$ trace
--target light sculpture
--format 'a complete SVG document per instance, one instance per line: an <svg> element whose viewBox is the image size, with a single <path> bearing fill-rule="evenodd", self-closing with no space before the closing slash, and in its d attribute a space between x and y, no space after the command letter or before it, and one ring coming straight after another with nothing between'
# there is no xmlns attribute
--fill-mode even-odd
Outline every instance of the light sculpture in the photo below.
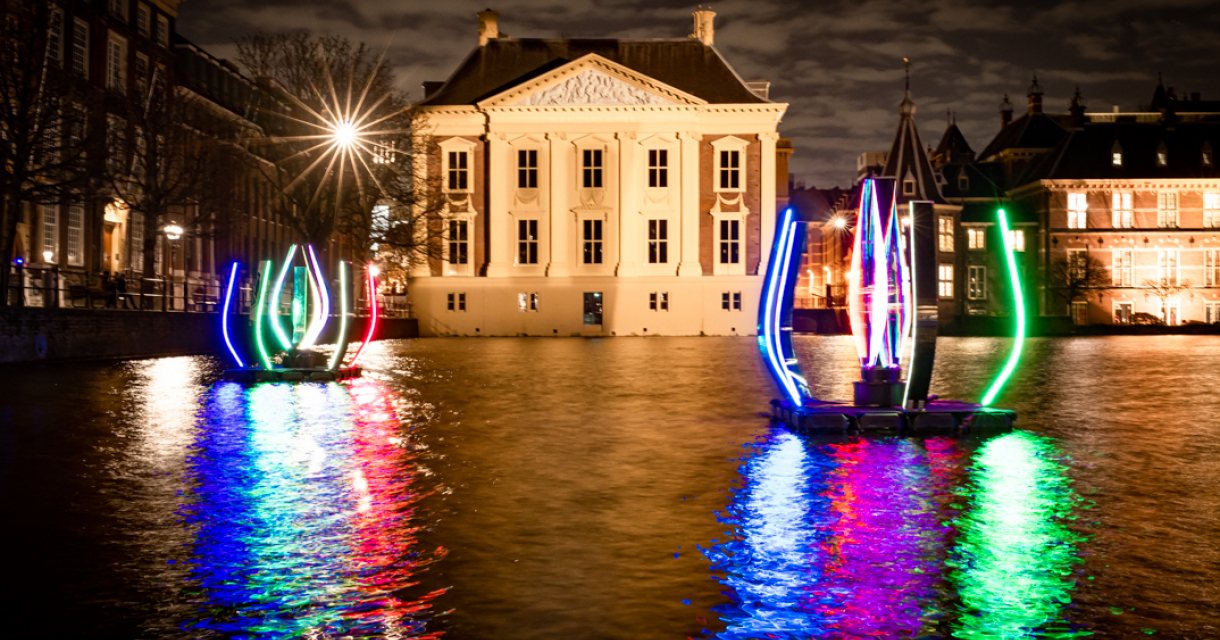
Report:
<svg viewBox="0 0 1220 640"><path fill-rule="evenodd" d="M855 384L852 404L822 401L813 396L801 370L792 345L792 297L806 230L790 208L780 218L763 286L758 335L764 361L783 397L772 402L774 417L800 429L824 417L837 418L839 425L858 429L868 416L899 417L899 430L914 428L917 418L929 414L951 415L954 429L977 423L976 417L985 414L1010 427L1016 412L989 407L1014 370L1024 341L1025 315L1021 300L1020 284L1004 211L997 211L1004 240L1005 258L1015 298L1016 339L1008 361L979 404L942 400L929 393L938 322L937 257L933 239L935 215L930 202L908 203L909 216L900 216L893 178L869 178L861 185L848 279L847 312L861 373ZM831 224L839 229L838 217Z"/></svg>
<svg viewBox="0 0 1220 640"><path fill-rule="evenodd" d="M338 263L339 285L338 289L339 323L335 351L323 360L311 353L331 317L331 296L315 251L311 245L300 246L292 245L278 271L272 260L262 260L258 275L257 295L250 309L250 342L258 359L248 366L242 357L232 327L233 302L241 267L236 261L231 265L222 308L221 329L225 345L238 368L226 371L226 378L245 382L304 379L323 380L340 379L360 375L356 363L365 346L373 339L377 327L376 279L369 271L370 318L364 337L350 361L344 362L348 344L349 316L351 312L348 267L345 261ZM279 312L288 272L293 270L292 289L292 334L283 327ZM304 267L292 263L299 247Z"/></svg>

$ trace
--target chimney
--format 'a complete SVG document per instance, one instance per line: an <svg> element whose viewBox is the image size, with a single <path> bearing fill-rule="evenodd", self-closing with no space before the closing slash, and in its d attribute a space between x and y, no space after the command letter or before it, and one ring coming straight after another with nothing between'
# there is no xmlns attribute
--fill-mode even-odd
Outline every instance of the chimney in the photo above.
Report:
<svg viewBox="0 0 1220 640"><path fill-rule="evenodd" d="M477 13L479 20L479 46L485 46L489 40L499 38L500 36L498 25L498 12L488 8Z"/></svg>
<svg viewBox="0 0 1220 640"><path fill-rule="evenodd" d="M711 46L714 44L714 22L715 12L708 8L701 7L692 12L694 23L694 30L690 37L701 41L704 45Z"/></svg>
<svg viewBox="0 0 1220 640"><path fill-rule="evenodd" d="M1086 102L1077 85L1075 93L1072 98L1069 105L1069 112L1073 125L1078 127L1083 125L1085 121Z"/></svg>

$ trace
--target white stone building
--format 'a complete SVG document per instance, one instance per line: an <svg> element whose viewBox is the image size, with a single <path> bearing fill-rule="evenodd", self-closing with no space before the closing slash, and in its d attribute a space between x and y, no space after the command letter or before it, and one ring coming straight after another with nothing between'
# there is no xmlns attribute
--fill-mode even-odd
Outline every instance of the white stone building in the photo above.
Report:
<svg viewBox="0 0 1220 640"><path fill-rule="evenodd" d="M744 82L713 47L713 12L695 11L695 31L689 38L660 40L572 39L518 39L500 35L495 12L480 12L479 44L445 83L426 83L419 128L433 151L417 156L417 175L428 175L437 219L439 257L416 265L407 286L423 335L717 335L754 333L762 278L775 224L777 180L778 127L787 105L768 100L768 82Z"/></svg>

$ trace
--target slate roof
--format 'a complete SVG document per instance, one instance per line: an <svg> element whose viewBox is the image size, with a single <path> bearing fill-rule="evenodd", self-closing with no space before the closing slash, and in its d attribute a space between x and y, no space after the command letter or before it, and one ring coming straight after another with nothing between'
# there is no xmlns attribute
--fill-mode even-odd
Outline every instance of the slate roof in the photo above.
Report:
<svg viewBox="0 0 1220 640"><path fill-rule="evenodd" d="M649 77L715 104L769 103L750 90L732 68L714 48L694 39L674 39L652 40L496 38L474 49L441 87L422 101L422 105L466 105L476 103L589 54L596 54Z"/></svg>
<svg viewBox="0 0 1220 640"><path fill-rule="evenodd" d="M927 200L939 204L946 203L941 193L933 170L919 136L914 119L915 108L908 89L900 108L900 120L898 129L881 175L896 178L899 202L903 203L913 200ZM911 176L916 182L915 195L904 195L902 184L907 176Z"/></svg>
<svg viewBox="0 0 1220 640"><path fill-rule="evenodd" d="M1126 122L1106 123L1091 123L1071 133L1052 151L1035 162L1021 179L1019 185L1041 179L1136 179L1159 178L1220 178L1215 153L1220 147L1220 120L1197 122L1180 122L1175 124ZM1111 160L1116 141L1123 154L1122 166L1114 166ZM1167 154L1167 166L1157 165L1157 152L1163 146ZM1205 144L1211 149L1211 166L1206 166L1202 161Z"/></svg>
<svg viewBox="0 0 1220 640"><path fill-rule="evenodd" d="M954 121L947 128L936 148L934 154L948 162L959 162L972 160L974 152Z"/></svg>
<svg viewBox="0 0 1220 640"><path fill-rule="evenodd" d="M1041 112L1024 114L1004 127L977 157L982 160L986 160L1003 150L1011 148L1032 149L1052 149L1059 144L1071 128L1070 117L1066 115L1052 115Z"/></svg>

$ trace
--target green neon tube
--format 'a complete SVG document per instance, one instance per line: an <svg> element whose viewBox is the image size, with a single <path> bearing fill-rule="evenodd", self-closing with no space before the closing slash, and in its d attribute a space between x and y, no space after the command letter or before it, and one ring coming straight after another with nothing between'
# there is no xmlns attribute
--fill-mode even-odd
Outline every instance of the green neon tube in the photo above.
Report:
<svg viewBox="0 0 1220 640"><path fill-rule="evenodd" d="M268 320L274 335L284 350L291 349L292 343L279 320L279 308L282 289L287 273L291 267L297 246L293 243L290 247L283 266L280 271L270 297L268 298L266 308Z"/></svg>
<svg viewBox="0 0 1220 640"><path fill-rule="evenodd" d="M340 309L339 317L340 321L339 329L335 345L335 350L328 365L329 370L335 370L345 354L347 346L348 304L349 295L348 290L347 263L339 261L339 287Z"/></svg>
<svg viewBox="0 0 1220 640"><path fill-rule="evenodd" d="M996 211L1002 235L1006 263L1013 295L1013 305L1016 315L1015 340L1006 364L985 393L981 402L982 406L989 406L1007 382L1017 366L1024 345L1026 329L1026 315L1021 285L1016 263L1014 247L1005 211L1001 208Z"/></svg>
<svg viewBox="0 0 1220 640"><path fill-rule="evenodd" d="M271 369L270 358L265 343L263 333L263 308L266 297L270 271L273 267L272 260L264 260L262 264L259 291L256 303L251 310L254 320L254 335L257 352L264 369Z"/></svg>

